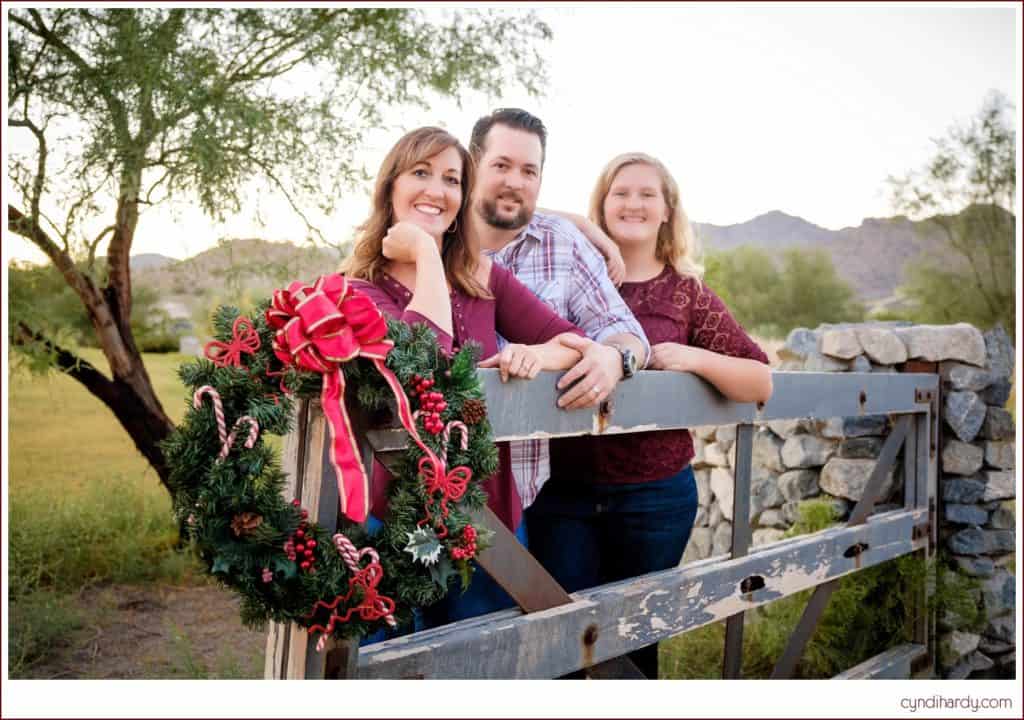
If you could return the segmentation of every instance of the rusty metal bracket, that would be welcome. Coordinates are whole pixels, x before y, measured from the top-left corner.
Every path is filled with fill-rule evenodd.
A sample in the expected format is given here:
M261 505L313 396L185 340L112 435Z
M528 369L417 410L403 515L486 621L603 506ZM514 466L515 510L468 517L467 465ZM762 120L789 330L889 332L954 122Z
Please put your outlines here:
M931 403L935 398L935 393L934 389L928 388L917 388L915 391L915 403Z

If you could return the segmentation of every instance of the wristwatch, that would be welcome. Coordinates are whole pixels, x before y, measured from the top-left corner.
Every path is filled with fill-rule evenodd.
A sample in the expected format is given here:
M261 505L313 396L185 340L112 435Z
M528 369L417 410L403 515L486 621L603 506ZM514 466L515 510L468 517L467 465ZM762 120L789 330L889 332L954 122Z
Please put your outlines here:
M635 355L629 348L618 346L613 346L618 350L621 356L623 379L628 379L634 376L638 368L638 362Z

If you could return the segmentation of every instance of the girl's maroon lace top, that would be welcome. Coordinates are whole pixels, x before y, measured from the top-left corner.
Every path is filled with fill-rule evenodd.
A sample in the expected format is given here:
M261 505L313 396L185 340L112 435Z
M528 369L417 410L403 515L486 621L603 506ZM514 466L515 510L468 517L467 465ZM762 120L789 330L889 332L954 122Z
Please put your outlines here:
M721 299L700 281L679 274L669 265L657 277L643 282L624 282L620 289L621 295L640 323L652 346L660 343L671 342L703 348L723 355L754 359L768 365L768 358L733 317ZM551 443L552 478L556 480L575 478L593 482L624 484L648 482L671 476L685 467L694 457L693 441L688 430L668 430L597 437L587 436L560 439Z

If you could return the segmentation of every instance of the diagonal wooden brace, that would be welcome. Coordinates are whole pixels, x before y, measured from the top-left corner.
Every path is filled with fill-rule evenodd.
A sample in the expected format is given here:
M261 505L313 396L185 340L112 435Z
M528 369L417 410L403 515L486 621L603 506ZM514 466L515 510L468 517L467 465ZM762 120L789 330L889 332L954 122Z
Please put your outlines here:
M816 587L797 626L794 630L781 657L772 671L771 679L787 679L793 676L807 643L812 635L826 607L832 593L838 588L839 580L835 579ZM863 524L875 506L887 474L894 465L898 453L907 437L912 420L911 416L900 416L885 443L861 498L855 506L850 515L847 526L854 526Z
M477 562L516 602L526 614L571 603L573 599L528 551L490 509L486 507L472 515L473 522L479 527L487 528L494 533L492 545L478 556ZM590 679L644 679L644 675L627 656L621 656L584 668ZM596 642L598 638L585 636L580 640L584 645Z

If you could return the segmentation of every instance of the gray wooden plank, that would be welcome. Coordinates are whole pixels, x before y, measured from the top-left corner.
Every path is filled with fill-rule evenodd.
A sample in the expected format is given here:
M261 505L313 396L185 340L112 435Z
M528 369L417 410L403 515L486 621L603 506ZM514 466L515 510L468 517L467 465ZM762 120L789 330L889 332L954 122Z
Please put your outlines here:
M556 407L558 372L544 372L532 381L517 379L502 384L497 370L487 369L478 371L486 394L490 420L496 440L551 437L599 433L610 434L661 429L754 422L792 418L826 419L831 417L917 412L927 409L927 403L918 403L915 397L916 389L936 389L938 380L936 375L905 373L874 374L783 372L773 372L774 395L762 409L753 403L734 403L727 400L708 383L692 374L651 371L641 371L631 382L619 384L611 398L612 413L605 422L594 409L566 411Z
M924 657L927 653L927 648L923 645L916 643L908 643L897 646L877 655L833 677L834 680L869 679L909 679L911 675L911 665L919 658Z
M912 539L913 527L927 517L924 510L902 510L871 517L860 526L833 528L801 538L755 548L748 557L688 565L574 594L574 603L528 614L510 610L375 644L361 649L359 678L443 677L460 678L551 678L581 668L586 660L582 648L566 639L582 636L591 626L598 628L589 659L598 662L725 618L919 549L925 539ZM756 574L764 581L764 588L744 594L741 582ZM868 548L856 558L844 558L844 551L860 542Z
M747 423L742 423L736 426L736 438L734 446L735 457L734 462L735 474L731 555L734 559L747 555L751 539L750 512L750 503L754 425ZM744 615L742 611L726 620L726 629L722 677L728 679L736 679L741 676Z

